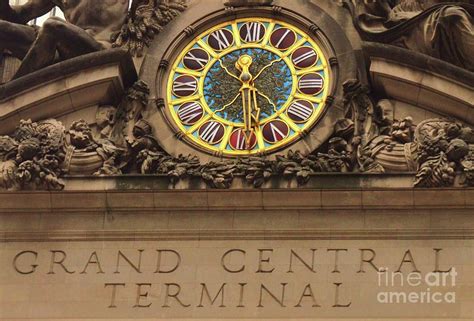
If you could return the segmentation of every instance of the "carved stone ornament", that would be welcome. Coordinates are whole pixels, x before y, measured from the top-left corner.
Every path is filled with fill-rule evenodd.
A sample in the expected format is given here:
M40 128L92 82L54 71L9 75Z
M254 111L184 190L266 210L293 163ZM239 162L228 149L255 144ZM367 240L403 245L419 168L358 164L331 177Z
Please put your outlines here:
M23 189L60 189L64 188L64 183L60 178L64 173L62 166L66 158L65 141L66 134L64 126L60 122L53 120L48 120L36 123L29 121L21 121L17 129L13 135L0 137L0 186L8 190Z
M367 92L354 85L358 81L351 81L345 84L353 84L352 90L346 93L346 100L352 102L361 112L362 117L355 117L355 128L364 128L358 136L354 130L354 136L359 144L357 151L358 169L362 172L407 172L416 171L415 187L439 187L452 186L458 177L461 184L472 186L472 165L474 145L474 129L458 122L444 119L428 119L415 126L411 117L407 117L401 120L393 120L390 116L390 111L386 102L382 100L375 107Z
M135 56L142 56L145 48L150 45L156 34L162 31L164 26L166 25L182 12L186 9L186 0L163 1L159 0L135 0L133 3L126 20L119 33L112 36L113 44L114 47L125 47Z
M163 59L170 62L168 68L159 67L158 76L151 72L154 84L135 78L122 87L117 99L85 104L82 110L91 110L95 120L72 111L63 119L67 127L57 120L22 121L10 136L0 136L0 187L10 190L26 189L61 190L69 177L81 176L155 175L167 177L173 186L184 180L196 180L212 188L229 189L237 179L258 189L273 180L296 181L300 186L318 177L317 173L413 173L415 187L443 187L457 185L474 186L474 130L460 121L437 118L416 121L411 116L397 119L389 98L379 93L372 95L370 87L355 78L357 73L345 74L344 66L350 65L324 41L314 40L301 29L283 20L263 18L259 21L249 20L236 36L248 40L247 48L232 50L231 31L237 28L237 20L222 22L220 31L229 38L207 45L223 55L205 69L205 64L214 59L204 49L195 47L196 43L189 42L186 51L177 45L180 59ZM183 1L138 0L133 2L130 13L114 22L115 30L108 44L128 48L132 54L140 55L156 34L186 7ZM445 19L448 14L471 14L470 7L445 5L428 8L393 28L409 31L410 27L426 24L428 19ZM25 55L18 76L46 66L62 56L58 52L48 52L42 47L33 46ZM55 26L70 27L75 21L63 22L51 20L38 30L33 28L35 44L50 41L58 48L68 39L54 38ZM25 22L7 5L0 15L0 28L1 34L15 29L15 24ZM199 83L207 88L205 95L214 109L210 116L227 117L228 128L203 116L205 109L197 90ZM227 0L226 6L260 6L250 9L271 12L271 1L245 0ZM275 49L287 50L297 43L297 33L310 44L297 49L290 57ZM276 21L284 27L264 38L265 27ZM107 48L92 36L89 49L93 51ZM269 42L267 50L251 44L266 38ZM65 2L60 6L71 13L80 7ZM460 50L450 52L464 59L464 67L469 68L469 61ZM314 25L305 29L323 35L324 28ZM397 6L383 7L392 10L408 10L401 1ZM379 3L364 1L372 11ZM288 45L283 42L285 33L291 36ZM221 50L224 45L229 45L228 52ZM293 120L285 124L284 117ZM203 69L210 74L205 78Z

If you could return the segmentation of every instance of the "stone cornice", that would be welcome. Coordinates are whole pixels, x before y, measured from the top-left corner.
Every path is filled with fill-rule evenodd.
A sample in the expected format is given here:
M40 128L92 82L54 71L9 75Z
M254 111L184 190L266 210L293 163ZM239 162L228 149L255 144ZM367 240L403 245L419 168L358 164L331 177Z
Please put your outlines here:
M391 45L372 42L364 42L363 47L364 53L369 57L384 58L388 60L397 61L414 68L432 72L465 84L474 88L474 73L452 64L430 56L406 49Z
M137 75L133 66L133 62L130 55L124 49L111 49L111 50L96 52L84 55L61 62L55 64L15 80L9 82L0 86L0 102L22 93L26 90L51 82L90 68L96 68L112 64L118 64L123 77L123 83L124 87L129 87L136 81Z
M98 191L28 192L0 194L0 242L128 241L163 241L184 240L189 241L212 240L369 240L453 240L474 239L474 189L414 189L410 188L372 189L334 189L336 190L308 189L213 190Z
M310 189L274 189L252 190L176 190L150 191L143 190L113 191L74 191L52 192L9 192L0 194L0 214L31 213L58 213L67 214L92 212L97 214L118 212L159 214L163 212L176 211L248 211L283 210L287 211L298 210L341 210L345 209L358 210L429 210L470 209L474 208L474 189L470 188L466 189L450 188L442 189L410 189L400 188L368 189L336 189L332 190Z
M451 118L457 119L469 124L474 124L474 95L473 91L474 85L474 73L443 61L426 55L391 45L365 42L363 46L364 53L370 61L370 74L374 89L385 94L389 97L433 112Z
M265 230L201 230L187 231L181 230L159 231L136 231L132 230L110 231L50 231L40 232L34 231L0 232L0 242L55 242L88 241L176 241L241 240L251 241L256 240L470 240L474 239L474 229L447 229L441 230L421 229L405 230L377 229L365 230L361 229L345 230L324 230L320 229L298 230Z
M0 135L11 134L15 129L20 119L37 121L52 118L56 119L60 117L87 107L102 104L116 104L120 102L126 89L130 87L137 79L137 74L135 70L131 56L125 51L121 49L112 49L84 55L55 64L0 86Z

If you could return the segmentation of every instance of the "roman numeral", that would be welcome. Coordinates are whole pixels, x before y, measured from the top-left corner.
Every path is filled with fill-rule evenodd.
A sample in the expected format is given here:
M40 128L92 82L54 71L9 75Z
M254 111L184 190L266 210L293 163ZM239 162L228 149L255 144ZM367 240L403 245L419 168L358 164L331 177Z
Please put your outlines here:
M275 142L279 141L285 138L286 136L279 128L272 123L269 124L272 135L273 140L271 141ZM279 136L280 138L277 137Z
M219 50L221 50L225 49L231 45L231 44L227 38L225 32L221 29L214 32L209 36L213 38L217 41L218 48L219 46Z
M322 88L323 84L323 80L321 79L301 79L299 83L299 88L302 89L317 89Z
M176 92L186 92L186 93L190 91L194 92L197 88L197 84L196 81L183 82L175 81L173 84L173 91Z
M290 33L291 32L288 28L278 41L275 45L275 47L279 48L280 46L286 38Z
M216 122L209 122L203 131L200 135L203 140L210 143L214 143L216 141L216 137L218 134L220 128L220 124Z
M242 131L240 130L239 129L237 136L237 140L236 149L241 150L243 150L245 147L245 136L244 136Z
M313 57L317 56L316 52L311 50L311 51L305 53L299 56L295 57L294 58L293 60L294 64L298 65L303 62Z
M246 23L243 28L245 28L244 33L245 31L245 37L243 40L247 42L255 42L261 39L262 35L261 36L261 32L263 28L261 24L256 22L249 22L251 23Z
M304 105L298 102L294 102L289 108L288 110L288 114L296 117L302 120L306 120L311 116L313 112L312 108L306 105Z
M184 60L193 61L195 62L202 68L207 64L208 60L208 59L196 57L191 51L185 55Z
M179 108L178 113L179 118L185 123L191 123L191 121L201 116L202 112L202 108L201 107L198 103L194 102L192 103L186 104Z

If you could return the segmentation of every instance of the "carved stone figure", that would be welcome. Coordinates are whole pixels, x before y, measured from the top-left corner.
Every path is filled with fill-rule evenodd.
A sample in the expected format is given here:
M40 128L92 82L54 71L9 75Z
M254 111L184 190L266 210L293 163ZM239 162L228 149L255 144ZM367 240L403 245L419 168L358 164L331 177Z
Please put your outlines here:
M133 139L130 139L129 143L131 148L134 153L138 153L143 150L148 149L146 150L156 151L160 149L158 144L156 140L153 136L152 129L151 125L145 120L141 119L135 125L133 129Z
M57 57L62 60L112 47L111 37L114 33L119 31L125 21L128 9L128 1L116 0L105 1L85 0L62 1L42 0L30 0L25 5L9 7L8 0L2 0L3 6L0 17L6 21L0 21L0 45L10 51L17 57L23 60L15 78L17 78L49 65L53 63ZM46 13L57 5L64 13L66 21L58 18L50 18L39 28L22 25L30 20Z
M97 109L96 116L96 122L98 133L100 139L110 139L113 127L115 121L116 107L107 105L105 106L101 106Z
M113 143L108 140L96 140L93 136L90 126L83 120L73 121L68 132L69 136L69 144L67 148L66 158L64 166L67 172L72 175L112 175L121 173L120 169L125 165L122 159L126 151L116 147Z
M104 122L109 122L111 127L108 133L108 137L104 137L110 140L117 146L124 148L130 147L129 143L134 140L134 134L135 126L143 117L143 113L148 104L149 95L150 91L148 85L144 82L139 80L130 87L115 110L113 110L113 123L104 119ZM99 108L96 118L97 124L100 129L102 122L99 118L104 118L106 111Z
M112 47L115 40L117 46L126 46L135 54L140 54L144 46L149 44L154 35L180 11L184 10L183 0L173 1L169 4L164 5L158 0L134 0L132 7L132 12L128 16L129 0L109 0L105 1L89 0L30 0L24 5L10 7L8 0L0 0L0 46L0 52L7 50L22 61L21 65L14 78L17 78L50 65L56 61L63 60ZM55 17L47 19L41 28L26 25L27 22L48 12L55 6L59 7L64 13L66 21Z
M474 50L474 5L472 1L460 1L456 3L436 0L399 0L395 1L387 0L376 1L362 0L343 0L352 10L355 25L366 40L393 44L399 46L438 58L469 70L474 71L474 58L472 54Z

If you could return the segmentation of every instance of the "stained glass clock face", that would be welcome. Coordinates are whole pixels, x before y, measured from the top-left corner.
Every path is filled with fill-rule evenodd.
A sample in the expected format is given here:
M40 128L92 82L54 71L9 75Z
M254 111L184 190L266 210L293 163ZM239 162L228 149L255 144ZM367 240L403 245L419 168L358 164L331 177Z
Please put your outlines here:
M298 28L286 22L263 18L246 18L219 24L201 34L188 44L174 62L167 84L167 107L171 120L185 140L209 153L228 156L248 155L272 152L294 143L318 121L323 113L331 79L326 57L315 40Z

